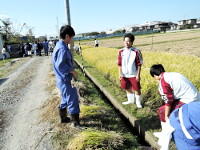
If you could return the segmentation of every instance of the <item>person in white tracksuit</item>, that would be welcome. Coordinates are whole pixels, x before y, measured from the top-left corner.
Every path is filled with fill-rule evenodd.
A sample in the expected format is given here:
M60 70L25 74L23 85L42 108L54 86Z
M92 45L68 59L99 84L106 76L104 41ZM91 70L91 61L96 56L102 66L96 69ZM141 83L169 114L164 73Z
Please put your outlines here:
M119 74L120 81L121 85L121 88L125 89L127 94L127 101L122 103L124 105L136 103L137 108L142 108L141 102L142 98L141 93L140 78L141 66L143 62L141 52L137 49L133 47L132 46L135 38L133 34L132 34L129 33L124 36L124 48L119 50L118 60Z
M152 77L159 82L159 84L158 89L162 99L163 99L165 104L160 107L159 108L157 112L161 122L162 131L154 133L155 136L158 137L162 136L162 134L166 124L166 122L169 118L170 115L174 110L179 108L191 102L199 100L200 94L199 96L199 92L195 86L185 77L181 74L176 72L165 72L165 71L164 67L160 64L154 64L150 69L150 73Z

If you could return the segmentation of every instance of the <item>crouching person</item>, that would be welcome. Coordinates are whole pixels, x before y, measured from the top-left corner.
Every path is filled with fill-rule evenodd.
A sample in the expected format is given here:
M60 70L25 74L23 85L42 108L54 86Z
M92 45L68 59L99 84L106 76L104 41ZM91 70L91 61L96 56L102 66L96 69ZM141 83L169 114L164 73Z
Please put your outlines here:
M178 108L171 113L168 120L166 122L165 129L163 133L159 138L158 143L160 146L160 150L168 150L170 144L171 138L174 140L177 150L199 150L200 146L200 116L199 118L200 110L200 102L199 100L191 102L192 103L184 104L182 107Z
M150 69L150 73L152 77L159 82L159 92L161 96L165 103L164 105L159 108L157 112L159 116L161 123L162 130L163 131L154 133L155 137L159 137L163 136L163 132L166 126L166 121L168 120L170 113L174 111L174 110L183 106L183 105L199 99L199 93L196 87L185 77L182 74L174 72L165 72L165 71L164 67L160 64L154 64Z
M54 72L56 76L56 82L61 94L61 102L59 107L59 111L61 120L61 123L66 123L70 122L70 118L68 117L67 116L67 109L71 116L71 120L74 126L80 126L79 117L80 110L79 105L78 95L76 90L77 89L72 87L71 83L72 77L76 78L77 74L74 70L73 65L72 55L67 45L68 43L69 45L75 33L72 27L68 25L64 26L62 26L60 30L60 36L61 40L57 42L57 43L52 55L52 60Z

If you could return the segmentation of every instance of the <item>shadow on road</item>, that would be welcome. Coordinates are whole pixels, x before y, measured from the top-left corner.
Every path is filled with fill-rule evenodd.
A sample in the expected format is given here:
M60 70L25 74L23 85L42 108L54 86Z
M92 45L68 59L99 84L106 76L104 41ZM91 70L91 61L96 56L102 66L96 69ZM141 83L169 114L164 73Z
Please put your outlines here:
M0 78L0 85L4 83L8 78Z

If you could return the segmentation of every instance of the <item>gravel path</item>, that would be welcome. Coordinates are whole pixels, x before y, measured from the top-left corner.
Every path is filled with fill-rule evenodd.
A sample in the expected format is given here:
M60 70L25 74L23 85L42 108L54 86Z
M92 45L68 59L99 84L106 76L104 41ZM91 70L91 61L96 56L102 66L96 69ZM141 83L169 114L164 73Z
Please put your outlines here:
M46 134L50 132L51 128L49 124L40 122L41 118L40 111L41 113L41 108L44 103L48 98L48 92L46 91L46 87L48 80L47 76L50 70L50 57L34 57L24 64L19 68L14 73L10 75L6 81L0 85L0 145L0 149L7 150L26 150L39 149L43 150L47 149L49 150L53 148L50 142L49 143L50 134Z

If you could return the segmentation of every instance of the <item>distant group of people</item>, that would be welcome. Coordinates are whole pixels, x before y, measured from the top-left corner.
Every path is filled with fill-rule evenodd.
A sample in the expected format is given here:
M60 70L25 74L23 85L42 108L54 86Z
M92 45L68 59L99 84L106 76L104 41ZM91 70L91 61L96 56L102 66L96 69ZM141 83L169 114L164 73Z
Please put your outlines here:
M196 150L200 149L200 120L199 116L200 112L200 94L196 87L185 77L182 74L174 72L166 72L162 64L153 64L150 69L150 75L159 83L158 90L164 103L164 105L159 108L157 112L161 122L162 131L158 133L154 133L155 136L159 138L159 142L162 150L168 149L169 142L172 134L176 145L179 150ZM55 76L56 74L57 87L59 88L61 95L61 102L59 108L61 123L67 123L71 122L76 127L80 126L79 114L80 112L77 90L71 85L72 78L77 78L77 73L74 68L72 55L67 45L70 43L75 34L74 30L71 26L67 25L60 28L60 36L61 40L57 43L52 56L52 60ZM129 33L125 35L123 40L124 44L124 48L120 49L118 55L118 59L119 77L121 88L126 90L127 97L127 101L121 103L124 105L135 104L138 109L142 109L142 97L140 81L141 67L143 63L143 59L141 51L133 46L135 38L133 34ZM95 42L95 47L98 47L98 41ZM67 113L68 111L71 117L68 117Z
M37 56L41 56L42 55L41 53L43 49L44 51L45 56L49 56L47 55L52 54L54 48L57 41L58 40L53 41L49 41L45 40L43 42L39 42L35 41L34 43L28 43L28 42L24 44L21 44L21 48L22 50L23 56L28 56L33 54Z
M45 40L41 42L40 41L36 41L32 43L26 42L28 43L14 44L4 44L2 51L1 49L2 59L6 59L11 57L9 56L12 55L13 53L17 56L15 57L25 57L34 55L37 56L42 56L42 51L44 51L44 55L46 56L51 55L56 44L56 42L59 40L48 40L50 41ZM0 58L1 60L1 56Z

